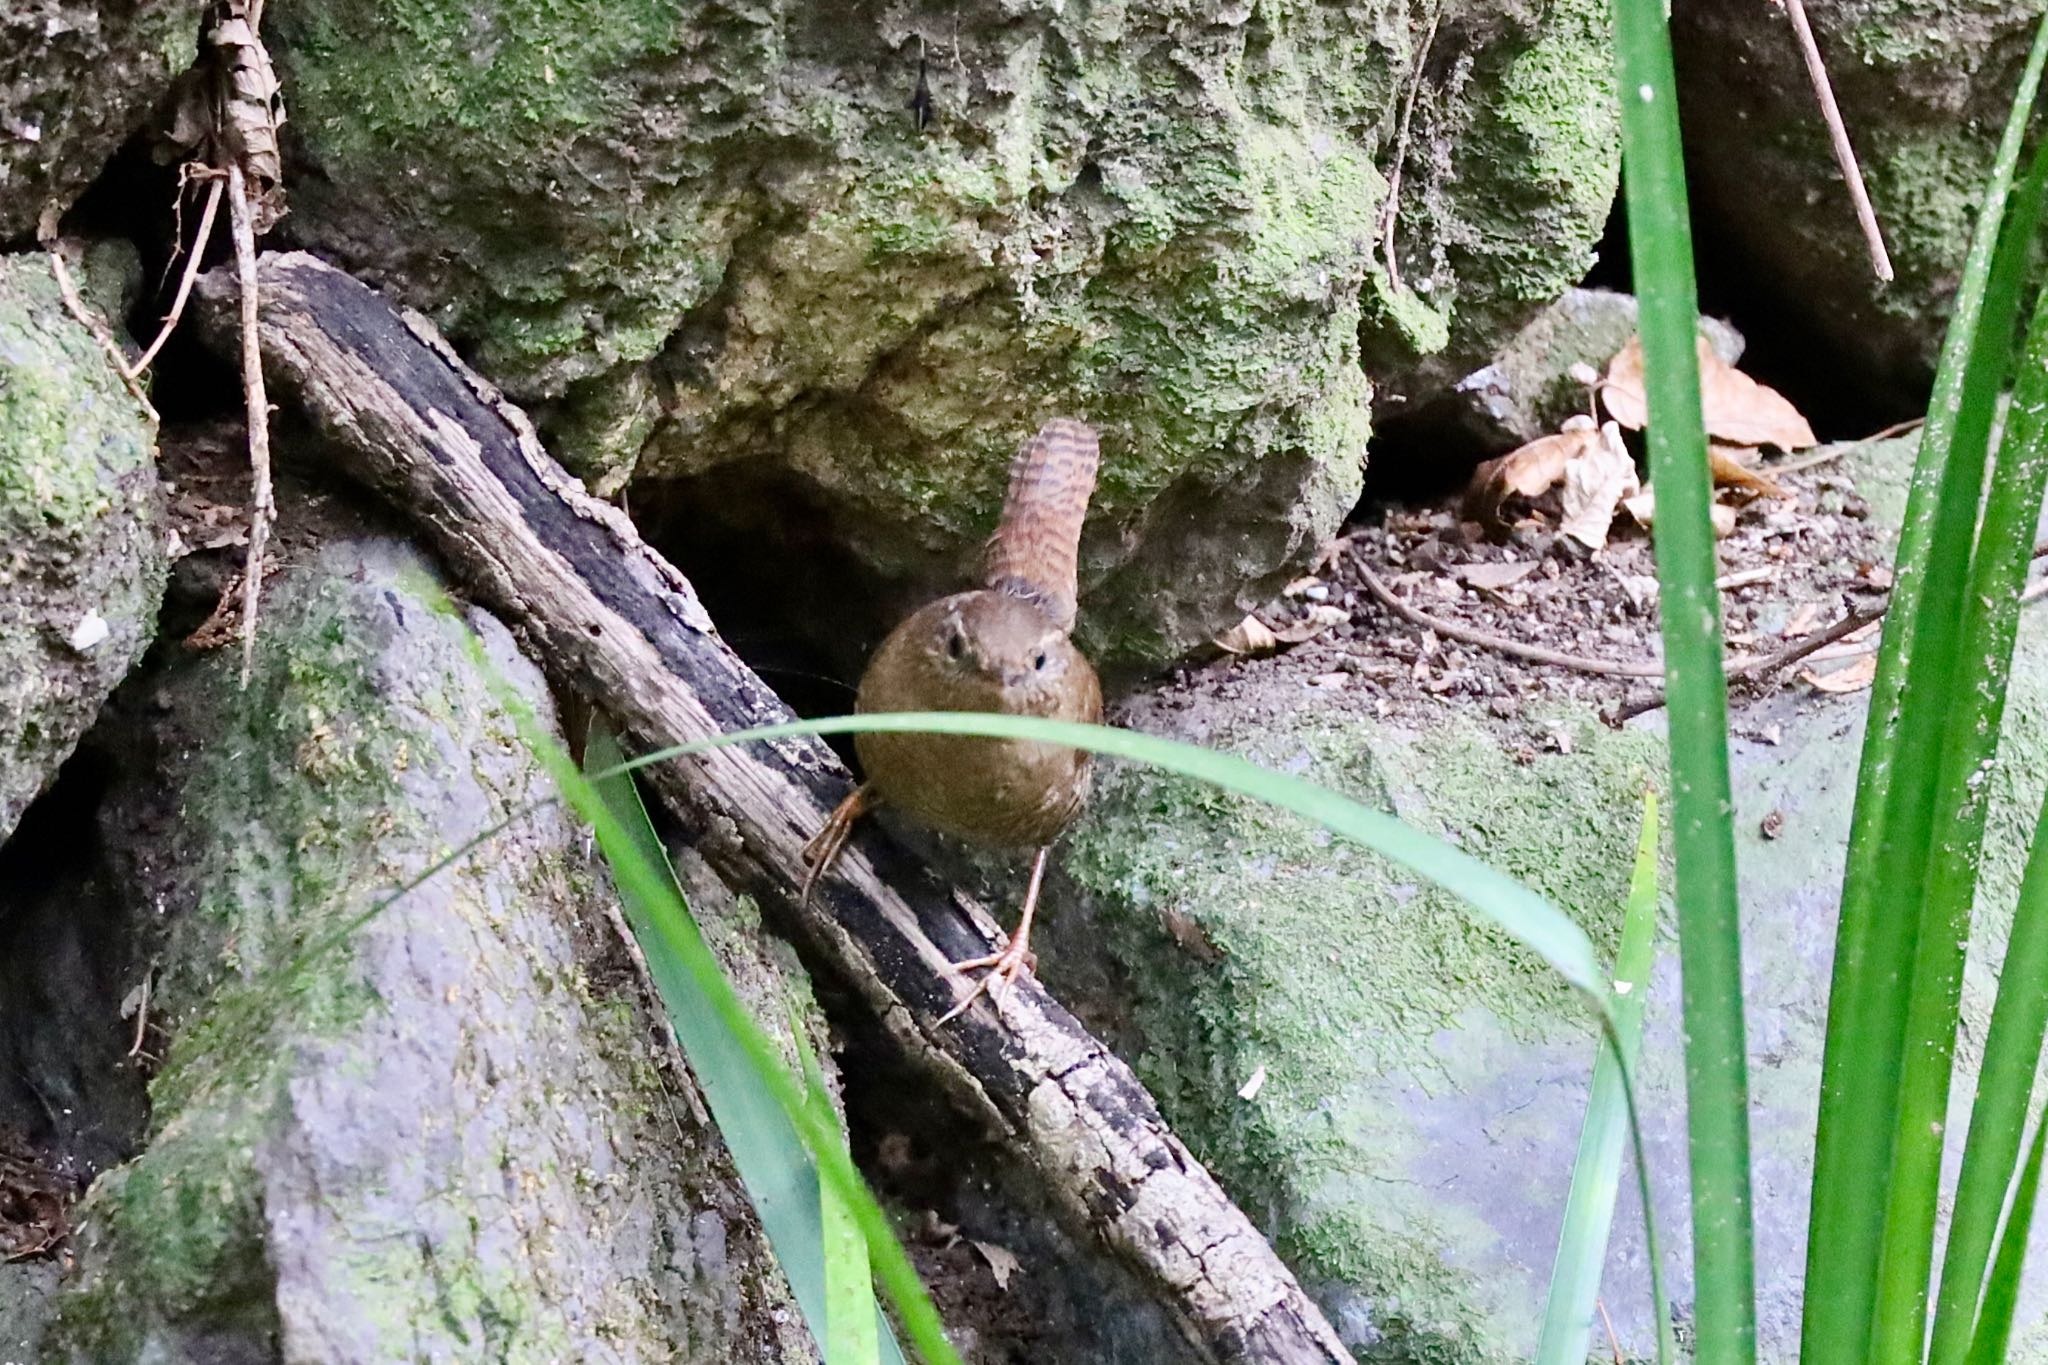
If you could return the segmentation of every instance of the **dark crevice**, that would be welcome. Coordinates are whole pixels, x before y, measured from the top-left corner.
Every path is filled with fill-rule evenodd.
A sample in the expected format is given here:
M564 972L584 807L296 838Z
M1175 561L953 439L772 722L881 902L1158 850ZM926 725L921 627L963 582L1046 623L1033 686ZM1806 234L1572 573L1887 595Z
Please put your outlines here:
M30 806L0 852L0 1128L12 1129L43 1153L52 1166L84 1180L132 1156L142 1143L147 1117L143 1063L129 1056L134 1025L122 1017L122 1002L141 981L148 946L140 941L135 907L110 867L101 827L102 802L117 771L117 758L88 739L42 796Z
M1072 1238L1044 1204L1041 1184L1020 1173L1015 1152L988 1139L926 1075L909 1064L864 1004L820 975L813 980L839 1043L851 1148L864 1176L885 1199L911 1214L903 1226L909 1250L948 1324L971 1327L979 1344L975 1359L992 1362L1072 1361L1077 1365L1153 1362L1177 1333L1155 1301L1100 1244ZM1015 1255L1020 1265L1006 1288L998 1285L989 1256ZM997 1249L985 1255L974 1242Z
M64 234L90 240L124 239L135 247L141 262L140 286L122 322L138 347L147 346L166 318L188 258L184 253L196 239L206 195L203 183L195 182L183 191L181 215L178 167L156 161L146 135L132 136L63 218ZM239 379L232 368L197 342L189 305L180 326L153 362L148 382L151 401L167 425L216 415L240 406ZM227 207L223 201L201 261L202 269L212 269L232 260Z
M1805 414L1823 441L1854 439L1924 410L1926 394L1880 385L1846 360L1806 318L1798 300L1773 287L1744 256L1738 244L1694 198L1692 224L1700 312L1732 322L1746 342L1739 368L1785 395ZM1625 212L1618 200L1598 248L1598 261L1583 284L1626 292L1633 288ZM1845 217L1844 231L1854 229Z
M1782 393L1805 414L1823 441L1855 439L1923 410L1927 393L1879 383L1849 362L1804 318L1797 298L1788 298L1765 282L1735 242L1694 204L1693 231L1700 312L1731 322L1746 341L1739 369ZM1397 409L1382 413L1373 432L1361 510L1388 504L1431 504L1456 493L1479 462L1501 452L1481 447L1470 433L1442 419L1442 408L1425 406L1408 416ZM1625 210L1618 198L1581 287L1631 292L1633 284Z

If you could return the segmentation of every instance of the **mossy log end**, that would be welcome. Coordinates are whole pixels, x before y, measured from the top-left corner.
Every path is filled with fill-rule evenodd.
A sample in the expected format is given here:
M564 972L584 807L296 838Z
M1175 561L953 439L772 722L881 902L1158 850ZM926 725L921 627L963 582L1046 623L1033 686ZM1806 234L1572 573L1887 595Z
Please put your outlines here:
M1202 1359L1220 1362L1348 1363L1352 1357L1269 1244L1172 1132L1131 1070L1028 978L1007 996L1000 1014L983 1001L943 1028L938 1025L965 985L949 963L986 952L1001 936L986 912L872 825L862 829L808 907L799 903L800 848L849 788L849 775L820 740L794 739L714 751L651 768L651 785L725 881L756 899L859 992L896 1040L962 1107L989 1125L1029 1168L1070 1222L1096 1233L1166 1306ZM607 714L641 752L794 717L720 637L687 580L643 542L621 512L589 495L544 451L527 417L469 369L424 318L395 306L350 276L304 254L270 255L261 262L260 346L267 375L331 439L337 466L406 514L467 590L501 616L558 684ZM203 325L215 347L235 355L234 282L216 275L202 283Z

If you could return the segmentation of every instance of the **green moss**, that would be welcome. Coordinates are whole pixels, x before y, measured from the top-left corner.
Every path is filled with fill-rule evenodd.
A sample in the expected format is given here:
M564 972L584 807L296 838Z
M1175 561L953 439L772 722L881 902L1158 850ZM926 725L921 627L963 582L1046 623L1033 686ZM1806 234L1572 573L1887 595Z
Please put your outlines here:
M71 320L45 258L33 254L0 262L0 530L14 537L45 538L52 528L71 527L106 516L113 508L113 474L149 464L153 429L116 379L93 337Z
M120 1358L145 1320L200 1322L221 1311L272 1319L254 1150L278 1120L294 1058L283 1037L337 1036L376 1002L355 978L348 941L327 942L361 913L369 896L394 880L379 851L408 818L395 776L428 748L388 706L361 664L362 595L330 583L308 594L272 596L259 636L258 664L248 690L235 685L236 660L222 656L208 666L219 678L218 742L200 759L186 789L184 812L209 862L195 877L203 892L194 912L179 921L160 989L175 1041L151 1088L153 1136L144 1154L93 1186L87 1221L97 1237L91 1261L106 1272L64 1305L66 1339L100 1359Z
M1462 289L1460 333L1469 337L1493 335L1504 323L1520 322L1533 307L1557 298L1583 274L1613 204L1619 172L1618 114L1611 94L1612 73L1603 62L1587 61L1587 53L1604 48L1608 19L1606 7L1595 0L1572 0L1551 7L1527 46L1511 51L1500 72L1484 83L1491 99L1482 106L1458 157L1478 165L1512 164L1525 170L1509 190L1459 201L1477 257L1460 263L1460 277L1486 281L1484 294ZM1450 256L1457 261L1468 249L1452 243Z
M1893 129L1876 164L1866 169L1874 199L1886 208L1886 245L1904 270L1912 272L1907 282L1921 289L1937 288L1945 295L1954 288L1955 269L1974 228L1978 204L1992 164L1990 144L1959 141L1951 128L1906 126ZM1879 309L1911 321L1923 305L1920 293L1877 292L1873 302ZM1827 155L1824 146L1816 139L1815 155Z
M1114 772L1064 862L1089 896L1110 954L1131 977L1121 992L1144 1050L1136 1063L1175 1127L1243 1203L1264 1210L1303 1279L1370 1299L1377 1329L1403 1341L1437 1341L1420 1359L1480 1359L1473 1341L1498 1340L1515 1301L1500 1268L1447 1264L1430 1248L1491 1243L1473 1214L1435 1197L1416 1169L1431 1142L1391 1100L1402 1083L1455 1089L1462 1081L1432 1040L1447 1028L1491 1037L1493 1049L1592 1036L1582 1008L1544 964L1446 895L1377 857L1266 807L1147 771ZM1662 748L1653 736L1610 733L1589 718L1556 718L1573 749L1521 765L1483 725L1454 719L1421 735L1302 713L1281 724L1228 718L1207 740L1388 810L1532 886L1580 922L1604 952L1615 939L1634 846L1628 836L1644 785L1661 770ZM1238 1093L1256 1073L1265 1076L1254 1103ZM1385 1295L1400 1294L1406 1307L1390 1313ZM1492 1336L1471 1329L1477 1319L1492 1320Z

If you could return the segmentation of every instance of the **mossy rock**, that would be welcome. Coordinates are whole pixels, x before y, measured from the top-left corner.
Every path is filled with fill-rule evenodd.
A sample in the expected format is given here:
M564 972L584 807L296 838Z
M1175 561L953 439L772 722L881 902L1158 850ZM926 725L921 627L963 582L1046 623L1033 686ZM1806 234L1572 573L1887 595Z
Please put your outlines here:
M46 202L68 203L87 187L127 137L141 126L176 76L192 65L204 5L197 0L39 0L33 4L0 6L0 241L34 232Z
M1689 168L1699 211L1731 237L1755 290L1757 315L1780 318L1794 334L1818 338L1845 360L1852 376L1888 406L1911 410L1929 382L1992 161L2043 6L2038 0L1816 0L1806 5L1897 276L1890 284L1877 282L1784 10L1759 11L1736 0L1699 0L1674 7L1672 19Z
M715 1131L691 1117L688 1076L664 1072L653 1026L607 920L608 881L558 807L544 771L522 742L507 695L547 716L545 685L490 617L444 615L417 556L394 541L342 540L278 577L266 595L253 680L238 689L234 657L173 661L155 681L152 714L184 742L165 746L170 770L141 777L178 793L178 829L107 827L107 840L139 839L148 866L172 869L158 912L172 925L151 1010L173 1041L151 1088L151 1133L141 1154L98 1179L79 1213L78 1274L65 1286L45 1358L98 1365L163 1360L813 1361L816 1356ZM708 877L692 877L694 907L763 1019L816 1018L801 972ZM468 855L421 881L435 861L481 835Z
M1586 1010L1538 959L1416 877L1280 813L1146 770L1113 767L1063 857L1067 883L1038 939L1050 988L1111 1027L1179 1133L1262 1225L1362 1360L1501 1363L1531 1358L1596 1050ZM1138 728L1219 746L1340 789L1519 878L1573 918L1612 957L1646 786L1662 784L1668 758L1656 718L1618 732L1560 702L1539 723L1564 741L1540 752L1482 710L1443 699L1441 720L1390 723L1277 669L1269 687L1250 664L1224 689L1189 688L1137 701L1122 719ZM1755 702L1745 716L1732 756L1749 1018L1762 1358L1795 1360L1812 1137L1835 919L1866 698L1784 695ZM1966 1094L1996 982L1983 957L2002 942L2048 774L2048 628L2030 616L2021 635L1993 794L1957 1085ZM1649 998L1640 1084L1666 1268L1681 1315L1688 1311L1686 1144L1676 945L1667 904ZM1646 1263L1632 1182L1625 1182L1602 1297L1626 1348L1647 1359L1652 1348ZM1850 456L1845 467L1877 519L1897 525L1915 443L1908 438ZM2039 1298L2023 1304L2019 1359L2048 1359Z
M1410 5L1277 1L1033 9L973 0L919 25L890 8L820 9L786 0L740 9L523 0L485 12L440 0L377 9L322 2L276 9L268 16L306 162L295 191L297 232L430 312L517 398L539 404L554 448L601 490L747 470L765 523L800 504L818 511L817 534L910 595L955 583L991 526L1010 453L1047 416L1084 415L1105 429L1106 466L1086 553L1088 643L1113 661L1166 659L1207 634L1335 528L1359 490L1370 399L1466 366L1581 275L1612 200L1618 158L1601 5L1446 5L1427 53ZM1397 289L1378 256L1390 161L1413 92L1394 237L1403 268ZM907 108L921 73L935 115L924 129Z
M90 331L69 312L44 254L0 257L0 817L0 840L12 831L24 808L41 791L152 638L168 571L164 504L155 470L155 421L128 392ZM118 278L102 282L118 294Z

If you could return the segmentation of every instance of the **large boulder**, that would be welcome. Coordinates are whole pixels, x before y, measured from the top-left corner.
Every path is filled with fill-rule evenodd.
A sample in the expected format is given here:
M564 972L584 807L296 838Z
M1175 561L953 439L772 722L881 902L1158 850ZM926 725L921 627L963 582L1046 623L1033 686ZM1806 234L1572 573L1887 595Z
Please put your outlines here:
M39 253L0 258L0 840L10 834L26 805L42 790L152 637L168 565L163 499L155 468L155 422L124 386L92 332L69 312L48 259Z
M1886 392L1890 406L1911 409L1930 377L1987 175L2042 7L2038 0L1994 0L1966 5L1927 5L1908 0L1810 0L1806 7L1898 275L1888 286L1876 280L1784 9L1729 0L1693 0L1671 11L1690 179L1698 212L1729 238L1753 289L1756 312L1825 342L1868 388Z
M125 931L143 944L168 924L147 1020L169 1049L151 1083L147 1146L97 1181L78 1214L77 1264L40 1359L77 1361L704 1360L778 1362L816 1359L784 1281L686 1073L665 1068L655 1026L606 915L610 884L559 807L520 810L552 791L504 698L548 714L545 686L490 617L444 614L416 554L376 536L334 541L281 573L266 596L254 679L238 689L236 651L166 659L134 702L125 748L154 762L116 778L98 818L111 896L140 918ZM793 956L766 948L741 907L686 863L694 907L763 1019L817 1018ZM437 859L481 837L461 860L427 877Z
M191 64L204 4L199 0L29 0L0 7L0 241L33 231L46 201L69 202L92 181L126 136L138 129L174 78Z
M1038 939L1050 987L1106 1023L1192 1148L1255 1215L1362 1359L1490 1363L1531 1358L1597 1047L1585 1008L1538 959L1411 874L1268 808L1138 768L1112 767L1063 858L1067 880ZM1646 784L1661 784L1668 760L1658 716L1614 732L1551 678L1509 695L1515 720L1451 690L1383 714L1272 660L1132 702L1124 719L1141 729L1220 746L1330 785L1448 841L1541 892L1613 952ZM1739 711L1733 763L1749 1030L1762 1358L1795 1361L1811 1150L1836 906L1868 692L1839 698L1786 691ZM1995 768L1978 949L1966 981L1964 1038L1981 1040L1995 982L1980 949L2002 942L2048 772L2048 629L2029 616L2013 671L2005 744ZM1684 1093L1676 943L1661 933L1639 1078L1666 1268L1681 1315L1690 1301ZM1644 1359L1652 1352L1648 1285L1633 1181L1625 1182L1602 1298L1625 1348ZM1906 439L1850 456L1836 477L1896 526L1914 444ZM2039 1296L2025 1304L2015 1359L2048 1360ZM1459 666L1441 655L1415 659L1414 673L1452 677ZM1974 1052L1964 1045L1956 1092L1967 1097Z
M669 495L690 501L681 559L711 525L747 521L760 561L801 542L808 560L833 550L905 598L952 586L991 527L1010 452L1046 416L1079 413L1105 428L1107 463L1086 553L1088 643L1114 659L1163 659L1205 635L1335 527L1358 493L1373 384L1425 385L1451 378L1581 275L1612 200L1618 155L1601 3L1445 4L1426 23L1406 4L1027 6L972 0L920 19L894 6L564 7L521 17L451 2L389 12L318 0L271 9L268 19L298 138L294 233L434 315L491 377L540 411L555 448L601 490L633 480L636 512ZM1390 164L1402 166L1393 233L1383 233ZM1379 257L1389 239L1403 266L1397 288ZM843 599L818 628L846 631Z

